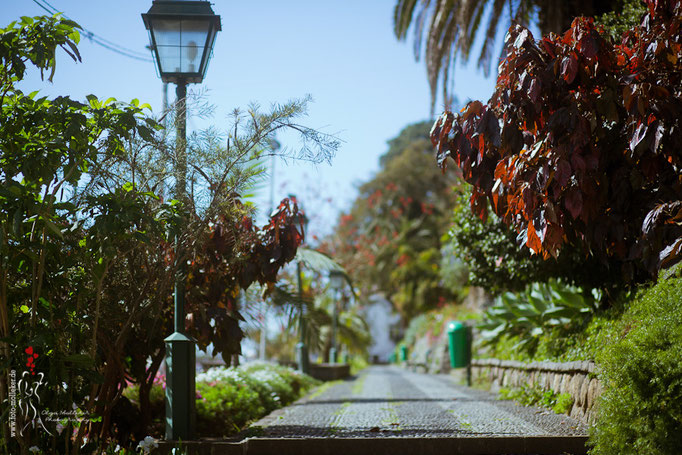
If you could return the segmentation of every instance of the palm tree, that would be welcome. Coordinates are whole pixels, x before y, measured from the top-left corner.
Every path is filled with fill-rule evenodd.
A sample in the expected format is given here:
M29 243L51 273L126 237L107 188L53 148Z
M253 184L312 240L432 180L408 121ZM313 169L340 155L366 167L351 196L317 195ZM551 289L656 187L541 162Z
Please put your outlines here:
M421 60L423 51L431 93L431 104L433 109L440 80L446 105L450 97L448 88L452 86L452 73L458 57L464 62L468 62L474 41L484 25L485 33L477 64L487 77L490 73L494 46L498 31L503 24L506 30L512 22L527 26L537 13L537 23L543 35L550 32L559 33L568 28L574 17L582 15L593 16L611 11L622 3L622 0L419 0L397 0L394 12L394 33L399 40L405 40L411 26L414 34L414 53L417 60Z
M255 315L249 313L249 308L254 309L253 302L261 301L262 296L266 295L269 303L277 310L280 315L288 317L287 333L295 333L299 328L300 318L304 318L306 327L305 334L305 343L312 352L318 352L327 358L331 344L331 330L333 314L333 305L338 304L325 293L314 295L310 292L303 292L303 286L297 286L295 277L283 278L277 284L266 289L262 286L255 284L248 289L244 304L247 315L251 315L250 319L255 320ZM350 352L365 353L371 341L368 325L363 321L359 305L343 305L338 316L337 336L340 343L346 346ZM358 294L348 273L335 261L327 255L316 250L304 247L298 247L294 262L300 263L302 268L310 272L317 278L328 275L331 270L340 271L345 277L353 302L357 302ZM287 352L291 355L293 351L292 346L288 346L283 341L289 337L282 337L278 352ZM250 336L255 334L255 327L250 327Z

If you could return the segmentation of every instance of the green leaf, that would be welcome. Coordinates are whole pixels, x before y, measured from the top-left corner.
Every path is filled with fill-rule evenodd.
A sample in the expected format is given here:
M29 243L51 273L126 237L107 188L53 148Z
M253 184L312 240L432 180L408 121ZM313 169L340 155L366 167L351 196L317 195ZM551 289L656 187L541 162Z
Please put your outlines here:
M575 308L583 308L587 306L584 298L581 294L573 292L568 290L558 289L552 289L552 295L556 298L555 302L564 306L569 306Z
M30 312L30 308L26 305L22 305L20 308L21 311L25 314Z
M67 44L71 50L71 52L70 52L64 48L65 51L71 56L73 60L79 62L82 60L79 51L75 42L71 41L66 41Z
M145 192L141 193L141 195L149 197L155 200L160 200L159 196L154 193L150 191Z
M86 96L87 101L88 99L89 104L92 108L97 109L102 108L101 103L95 95L91 94L90 94Z
M483 339L491 341L497 338L503 334L505 330L506 326L507 325L501 324L496 328L492 330L485 330L481 331L481 334L480 334Z
M18 237L22 236L23 232L22 228L23 214L22 210L18 210L14 212L13 221L13 234L16 236L14 237Z
M48 229L49 230L54 234L63 239L63 234L62 232L49 218L45 217L41 217L45 224Z
M539 313L544 313L546 310L548 305L544 300L544 296L534 291L528 295L529 302L535 310Z

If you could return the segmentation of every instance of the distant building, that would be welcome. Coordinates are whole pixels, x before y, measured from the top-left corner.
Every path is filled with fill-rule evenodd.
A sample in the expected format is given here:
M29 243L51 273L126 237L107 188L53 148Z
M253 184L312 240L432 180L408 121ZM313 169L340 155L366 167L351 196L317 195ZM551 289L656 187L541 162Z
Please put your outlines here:
M389 361L389 357L395 351L396 343L391 337L391 328L399 323L401 317L394 310L390 302L379 294L372 295L364 309L364 318L370 329L370 333L372 338L372 344L369 348L369 355L370 361L374 362L385 363Z

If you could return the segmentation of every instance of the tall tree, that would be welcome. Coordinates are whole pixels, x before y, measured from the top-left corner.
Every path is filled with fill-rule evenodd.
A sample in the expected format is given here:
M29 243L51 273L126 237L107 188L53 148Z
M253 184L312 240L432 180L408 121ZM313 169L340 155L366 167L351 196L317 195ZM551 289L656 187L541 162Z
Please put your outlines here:
M433 165L432 148L428 138L429 122L407 126L396 139L389 141L389 150L381 159L382 167L375 177L360 187L358 196L349 213L342 215L333 240L327 247L350 274L359 288L366 293L381 292L392 301L405 320L451 296L442 284L438 269L441 258L441 237L447 230L450 219L450 208L455 202L451 187L456 181L454 174L446 174L445 179Z
M575 16L594 16L612 11L622 4L624 0L567 0L563 1L549 0L398 0L394 9L394 33L399 40L405 40L411 26L414 34L414 53L417 60L421 59L424 53L433 106L440 80L445 100L449 97L448 89L451 85L453 67L459 57L465 62L469 60L475 38L483 33L483 42L477 63L487 77L490 72L494 47L498 31L502 25L506 30L512 22L527 26L537 11L537 23L543 35L550 32L559 33L569 27Z
M506 39L508 56L502 64L496 92L485 106L479 101L470 102L460 114L445 112L433 127L432 136L442 166L452 157L466 180L474 186L471 208L484 219L487 213L486 204L490 202L498 216L517 231L522 242L542 257L556 256L567 247L577 246L612 268L620 270L624 282L637 283L682 260L682 204L680 119L682 112L682 0L648 0L648 13L640 26L630 29L617 45L589 19L577 19L562 36L550 35L536 42L528 30L516 25Z

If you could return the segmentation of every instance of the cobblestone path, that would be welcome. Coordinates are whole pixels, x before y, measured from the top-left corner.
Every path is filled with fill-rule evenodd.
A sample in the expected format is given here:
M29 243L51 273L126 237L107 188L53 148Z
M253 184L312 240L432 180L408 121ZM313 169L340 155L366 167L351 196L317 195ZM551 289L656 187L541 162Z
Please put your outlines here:
M491 394L455 384L451 376L414 373L394 366L374 366L364 370L356 379L333 384L255 423L251 430L252 437L245 441L253 449L249 453L277 451L272 453L393 453L492 453L496 454L529 453L585 453L586 426L569 418L543 409L519 406L510 401L499 401ZM386 449L397 444L405 450ZM306 452L305 447L316 447L314 451ZM305 444L293 444L294 440L308 442Z

